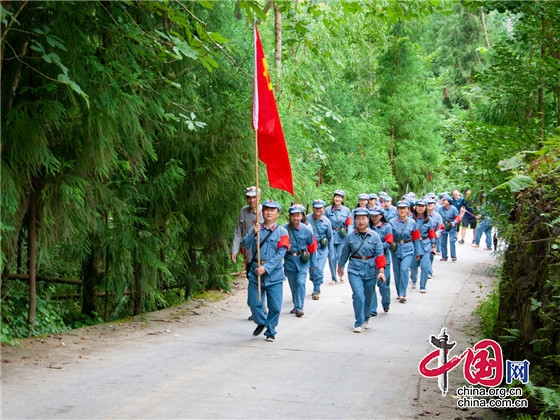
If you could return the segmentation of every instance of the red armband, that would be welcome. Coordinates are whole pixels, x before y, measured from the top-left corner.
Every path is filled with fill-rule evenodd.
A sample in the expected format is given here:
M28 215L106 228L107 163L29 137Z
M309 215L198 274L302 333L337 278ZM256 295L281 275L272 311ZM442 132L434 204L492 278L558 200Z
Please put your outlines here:
M441 225L438 225L436 230L439 231L443 232L445 228L443 224L439 224Z
M385 236L385 242L389 243L392 246L394 243L394 237L392 233L390 233Z
M349 217L347 217L345 224L347 227L351 225L352 223L352 219L349 215Z
M318 245L315 237L313 235L313 241L311 244L307 245L307 249L309 253L313 253L317 251L318 247Z
M458 225L461 221L461 217L460 216L456 216L458 217L454 217L456 218L454 219L457 223Z
M417 229L415 229L412 233L411 238L413 241L416 240L420 239L421 237L420 231Z
M385 268L386 266L386 259L384 254L381 255L375 258L376 265L378 269Z
M428 232L428 238L431 240L435 239L436 235L433 229L430 229Z
M282 246L283 247L289 248L290 243L289 236L287 235L282 235L278 244L278 248L279 250Z

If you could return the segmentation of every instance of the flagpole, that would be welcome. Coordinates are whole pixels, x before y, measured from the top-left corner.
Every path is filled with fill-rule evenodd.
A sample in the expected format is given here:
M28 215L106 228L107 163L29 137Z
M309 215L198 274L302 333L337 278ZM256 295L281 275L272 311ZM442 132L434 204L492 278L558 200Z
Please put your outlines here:
M254 91L253 104L253 126L255 133L255 182L257 198L256 217L256 223L260 224L259 201L259 187L258 164L259 157L258 140L258 105L259 107L258 95L257 60L257 51L256 22L253 22L254 48L254 83L253 87ZM261 266L260 249L260 225L257 234L257 270ZM258 301L261 301L261 275L257 272L258 297Z
M256 222L260 224L259 203L259 187L258 164L258 149L257 130L255 130L255 167L256 183L255 181L257 196L256 218ZM260 225L257 234L257 269L261 266L260 250ZM258 301L262 300L261 299L261 276L257 271L258 281Z

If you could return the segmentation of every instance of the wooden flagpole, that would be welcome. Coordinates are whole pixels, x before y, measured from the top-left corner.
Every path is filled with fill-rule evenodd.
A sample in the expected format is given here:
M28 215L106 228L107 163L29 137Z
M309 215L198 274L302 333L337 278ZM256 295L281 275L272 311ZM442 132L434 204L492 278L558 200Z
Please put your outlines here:
M256 209L256 223L260 224L259 203L259 187L258 164L258 137L257 139L258 132L256 128L255 133L255 165L256 183L255 181L256 189L257 204ZM257 233L257 269L261 266L260 250L260 225ZM258 283L258 301L262 300L261 299L261 276L257 271Z
M258 147L258 127L259 123L258 119L259 109L258 84L257 71L257 50L256 23L254 20L253 25L254 47L254 78L253 87L254 91L253 98L253 124L255 132L255 181L257 202L256 213L256 223L259 223L259 229L257 233L257 269L261 266L260 250L260 225L259 202L259 186L258 163L259 150ZM261 276L257 271L258 287L258 301L261 301Z

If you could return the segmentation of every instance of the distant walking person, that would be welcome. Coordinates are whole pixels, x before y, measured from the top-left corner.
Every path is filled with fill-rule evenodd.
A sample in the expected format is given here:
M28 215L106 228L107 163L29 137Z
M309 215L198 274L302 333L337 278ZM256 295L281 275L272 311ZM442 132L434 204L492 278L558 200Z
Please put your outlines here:
M332 280L329 284L336 284L338 281L336 277L338 260L348 232L352 223L352 219L350 209L344 205L345 192L341 190L335 190L333 195L332 204L325 209L324 216L330 220L332 226L333 236L331 252L329 256L329 265L330 267ZM344 275L340 276L340 282L344 281Z
M330 220L323 215L325 204L323 200L318 199L313 201L313 213L308 215L307 218L309 224L313 230L316 239L318 243L317 255L317 259L314 270L310 272L310 279L313 284L312 300L319 300L321 291L320 288L324 280L324 270L330 251L332 248L332 236L333 238L332 228Z
M384 217L382 208L378 206L375 206L370 209L371 219L370 225L372 229L377 232L381 239L384 251L384 255L386 260L385 275L385 281L378 280L377 284L381 298L381 302L384 312L388 312L390 308L390 291L391 269L391 262L390 247L393 246L394 240L392 229L389 223L387 223ZM371 316L377 316L378 299L376 293L374 293L371 311Z
M348 270L349 283L353 292L352 296L355 320L353 332L360 333L369 328L370 311L375 290L375 284L377 280L385 281L384 274L386 263L382 244L378 234L369 228L369 211L365 208L355 210L355 228L348 236L343 247L338 264L338 273L342 276L346 262L350 259Z
M434 230L436 237L434 241L436 245L436 253L430 253L430 262L431 266L430 271L428 278L430 278L434 275L433 272L433 262L436 254L440 245L440 236L444 229L443 220L441 216L436 210L436 202L435 197L430 197L427 201L427 208L428 214L432 222L432 227Z
M247 205L241 208L236 226L230 251L230 255L231 259L234 263L237 262L237 255L240 251L243 257L245 273L247 277L249 272L252 259L251 249L246 249L241 246L241 241L254 226L258 207L259 221L263 223L262 211L262 207L259 203L260 197L260 190L253 186L245 188L245 194ZM252 320L252 315L247 319Z
M452 201L451 197L445 196L442 200L443 206L439 209L439 213L443 219L444 229L440 236L440 242L442 255L441 261L448 261L448 243L450 250L452 263L453 262L457 261L456 246L456 239L457 227L461 221L458 210L455 206L451 205Z
M240 246L242 240L254 226L256 218L257 206L258 204L259 216L259 221L263 223L262 211L262 207L259 203L260 195L260 188L257 192L256 186L246 187L245 193L247 205L241 208L236 227L234 231L234 235L230 251L231 260L236 263L237 259L237 254L241 251L247 271L251 262L252 257L250 249L248 250Z
M477 222L478 222L476 217L472 202L470 200L471 190L470 188L466 188L464 193L463 206L462 208L463 210L461 233L461 239L457 242L460 244L464 244L464 240L466 235L467 229L469 226L473 231L473 244L476 237Z
M275 341L277 327L282 306L283 292L283 282L285 278L282 261L290 244L288 233L284 227L278 225L277 221L281 206L275 201L269 200L262 203L264 224L255 223L254 228L243 238L242 245L246 248L252 250L252 259L249 273L248 300L254 321L257 325L253 333L254 337L260 335L266 327L265 336L267 341ZM257 245L257 235L260 230L260 265L258 264ZM258 280L260 275L261 290L259 297ZM264 303L265 294L268 314L265 310Z
M411 269L412 288L415 288L418 280L418 268L421 268L420 283L420 292L425 294L427 290L426 287L431 270L431 265L430 256L436 253L435 237L436 237L432 222L427 212L427 202L423 200L416 201L416 204L413 219L416 219L417 228L420 234L419 247L419 251L420 255L412 262Z
M486 247L483 249L491 251L492 249L492 221L488 209L485 205L481 210L481 211L477 218L480 222L476 231L476 235L474 240L472 246L478 248L480 245L483 233L485 235L485 239Z

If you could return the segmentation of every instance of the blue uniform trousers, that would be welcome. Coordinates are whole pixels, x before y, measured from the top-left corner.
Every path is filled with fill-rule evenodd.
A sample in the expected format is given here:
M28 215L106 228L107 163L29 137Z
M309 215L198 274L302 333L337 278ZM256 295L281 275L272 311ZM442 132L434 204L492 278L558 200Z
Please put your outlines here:
M490 219L486 218L479 224L476 230L476 234L475 243L479 245L482 238L482 233L486 234L485 235L486 248L492 248L492 227Z
M418 268L422 269L421 270L420 281L420 289L425 290L428 279L428 277L431 273L431 264L430 257L434 254L426 253L421 256L420 260L414 259L411 265L411 279L414 284L416 284L418 280Z
M326 264L328 258L329 252L329 247L325 247L327 248L322 248L318 249L317 253L317 257L315 269L310 271L310 279L313 284L313 293L320 293L320 287L323 282L324 276L324 268Z
M257 277L253 269L249 273L248 296L249 306L250 306L254 322L260 325L265 325L266 329L265 336L272 336L276 335L276 331L282 306L283 292L283 281L271 283L267 274L261 275L261 297L259 302L258 295L258 290ZM264 308L265 294L268 310L267 314Z
M406 293L408 284L409 276L409 270L414 259L414 255L410 254L403 257L404 258L399 258L395 256L395 252L391 254L391 258L392 256L393 274L394 280L397 293L397 296L401 296L406 297Z
M391 269L391 257L386 255L386 266L384 272L386 280L385 284L381 280L377 280L377 286L379 290L381 297L381 302L383 309L388 309L390 306L390 291ZM374 293L373 298L371 309L371 313L377 314L377 310L378 302L377 295L378 294Z
M366 279L361 276L351 272L348 272L349 282L353 293L352 296L355 319L354 327L358 327L364 323L369 321L370 315L370 311L372 304L373 296L375 293L375 284L376 280L373 276Z
M441 245L442 258L448 259L448 243L449 241L450 253L452 258L456 258L456 243L457 237L456 239L457 228L455 227L446 232L442 232L440 237Z
M292 300L295 310L303 310L304 301L305 297L306 286L307 270L303 271L291 271L285 270L286 277L288 278L288 281L292 295Z
M344 242L337 244L333 244L329 257L329 264L331 272L331 276L333 281L337 281L336 275L337 271L338 262L344 245Z

